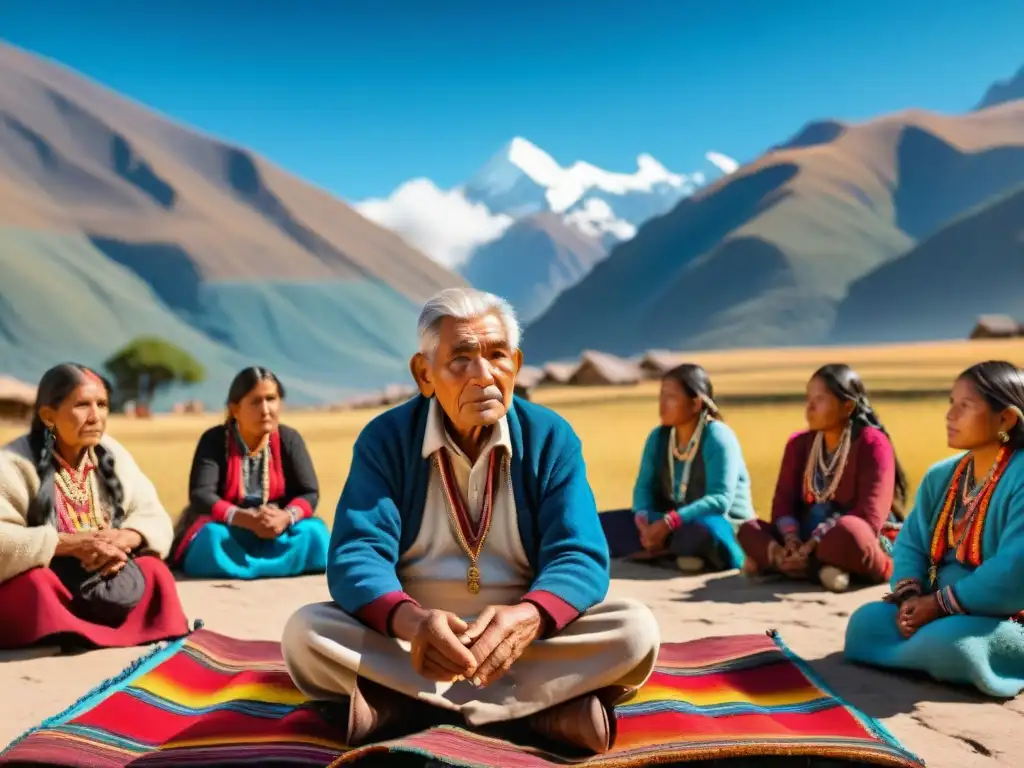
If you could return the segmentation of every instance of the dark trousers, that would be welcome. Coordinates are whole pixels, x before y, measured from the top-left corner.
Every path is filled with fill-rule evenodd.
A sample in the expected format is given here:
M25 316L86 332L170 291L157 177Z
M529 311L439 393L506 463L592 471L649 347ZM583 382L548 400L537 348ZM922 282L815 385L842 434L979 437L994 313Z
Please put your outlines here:
M727 560L720 546L707 527L697 521L685 523L671 534L665 544L667 551L665 557L695 557L703 559L711 570L723 570ZM640 535L634 519L634 512L630 509L620 509L601 513L600 517L612 558L620 558L629 557L643 551Z

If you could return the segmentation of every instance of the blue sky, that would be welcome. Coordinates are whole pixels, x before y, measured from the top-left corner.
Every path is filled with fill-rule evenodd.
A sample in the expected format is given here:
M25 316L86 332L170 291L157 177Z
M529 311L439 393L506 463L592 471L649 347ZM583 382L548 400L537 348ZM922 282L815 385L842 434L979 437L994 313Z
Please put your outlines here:
M1024 4L1018 0L607 0L553 0L400 2L187 0L1 0L0 36L12 43L56 59L183 122L258 151L293 172L349 200L385 195L406 178L425 175L444 187L460 183L515 134L525 136L565 164L581 158L610 170L633 171L637 153L648 151L676 172L700 167L704 151L717 150L743 161L793 134L808 120L824 117L858 120L911 106L950 112L969 110L993 81L1010 76L1024 64Z

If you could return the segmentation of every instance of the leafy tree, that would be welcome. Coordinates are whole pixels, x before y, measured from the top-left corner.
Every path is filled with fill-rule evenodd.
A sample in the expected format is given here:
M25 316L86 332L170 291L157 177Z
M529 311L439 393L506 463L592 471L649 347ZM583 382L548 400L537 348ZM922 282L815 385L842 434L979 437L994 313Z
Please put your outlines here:
M135 339L107 360L104 365L113 377L119 403L134 399L148 404L159 389L173 383L198 383L205 379L205 371L202 365L187 352L159 337L143 336Z

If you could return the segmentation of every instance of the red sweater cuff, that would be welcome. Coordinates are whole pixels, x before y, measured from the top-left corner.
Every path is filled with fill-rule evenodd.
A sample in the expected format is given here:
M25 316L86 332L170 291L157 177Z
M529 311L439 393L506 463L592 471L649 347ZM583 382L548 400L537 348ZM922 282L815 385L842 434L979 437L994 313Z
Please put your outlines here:
M235 506L231 503L221 499L214 504L211 512L211 516L214 521L222 523L226 522L227 516L230 511Z
M579 616L580 612L570 604L551 592L540 590L534 590L523 596L522 601L533 603L547 620L549 633L560 631Z
M296 498L287 504L285 508L290 507L296 509L298 519L307 519L313 516L313 511L307 500L300 498Z
M397 607L403 603L410 602L420 605L404 591L394 591L381 596L357 611L357 618L371 628L386 636L392 636L390 629L390 618Z

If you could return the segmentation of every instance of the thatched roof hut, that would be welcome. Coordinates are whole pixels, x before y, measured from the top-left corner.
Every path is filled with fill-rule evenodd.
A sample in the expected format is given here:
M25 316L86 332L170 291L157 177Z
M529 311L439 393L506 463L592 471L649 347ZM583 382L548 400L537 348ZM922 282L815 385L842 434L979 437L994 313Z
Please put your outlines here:
M579 386L608 385L628 385L638 383L642 377L638 365L622 358L607 353L587 350L581 357L581 361L570 378L569 384Z
M660 350L648 350L641 358L638 365L642 376L649 379L659 379L668 371L686 361L685 356L681 353L658 349Z
M419 390L415 385L399 384L391 384L386 387L380 395L378 402L384 405L395 405L406 401L418 394Z
M1007 315L994 315L983 315L978 317L976 324L970 334L969 339L1013 338L1021 335L1021 324L1013 318Z
M516 377L515 388L515 395L529 401L531 392L541 383L544 378L544 373L543 369L532 366L523 366L519 371Z
M36 387L8 376L0 376L0 419L7 419L19 421L26 421L30 419L36 396L37 391Z
M543 368L543 375L542 380L538 383L549 384L558 384L562 385L567 384L578 366L578 363L572 362L554 362L546 364Z

